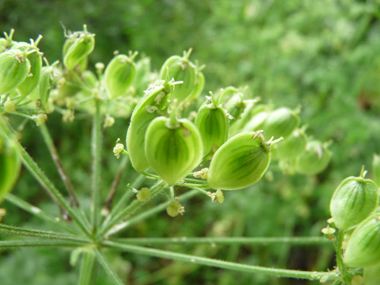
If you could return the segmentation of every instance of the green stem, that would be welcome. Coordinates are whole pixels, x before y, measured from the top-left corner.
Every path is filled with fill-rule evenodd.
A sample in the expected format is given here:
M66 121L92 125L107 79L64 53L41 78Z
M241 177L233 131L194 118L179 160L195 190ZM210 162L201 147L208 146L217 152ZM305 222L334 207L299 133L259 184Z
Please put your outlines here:
M119 222L127 217L135 211L140 207L145 204L149 201L160 192L164 189L165 185L163 181L159 181L158 183L154 185L151 189L151 197L149 200L142 202L136 199L127 207L123 210L119 212L113 217L110 220L107 224L102 227L96 236L98 238L104 235L105 234L113 227Z
M338 243L336 247L334 247L336 251L336 255L337 263L339 269L341 273L342 278L346 284L351 284L351 282L350 278L347 274L348 271L344 263L342 256L342 246L343 244L345 231L343 230L342 230L338 232Z
M57 151L54 145L53 141L47 128L46 125L41 125L39 128L41 132L43 138L49 150L51 156L58 170L60 177L63 182L70 197L71 206L78 207L79 207L79 203L77 197L76 197L74 189L70 179L67 175L65 171L61 162L61 160Z
M46 189L48 193L52 195L59 204L73 219L78 227L88 236L90 236L90 233L86 227L84 223L73 209L66 201L59 191L54 185L47 177L44 173L33 160L21 145L18 141L14 139L13 135L7 126L0 119L0 128L7 137L11 140L15 141L15 145L20 156L24 164L41 185Z
M112 207L112 203L117 191L117 189L126 166L129 159L129 156L124 156L121 160L118 171L113 181L110 189L105 202L103 206L102 211L103 212L107 215L109 214Z
M322 237L251 237L237 237L215 238L207 238L195 237L191 238L185 237L176 237L174 238L133 238L113 239L113 241L121 242L131 244L142 244L149 245L164 244L166 245L171 243L174 244L220 244L231 245L235 244L254 245L267 246L272 244L276 244L280 243L285 244L302 246L306 246L318 244L329 244L329 242L326 238Z
M94 249L98 262L101 264L108 275L112 280L115 283L113 284L123 285L123 283L112 268L111 266L105 257L100 251L98 248L96 248Z
M34 206L10 193L6 195L5 200L32 214L37 217L43 220L51 223L70 233L76 233L76 231L72 228L66 223L65 223L61 221L63 220L52 217L44 212L39 208Z
M83 243L80 243L71 241L53 240L49 240L34 239L30 240L10 240L0 241L0 249L8 249L26 247L57 247L74 248L83 245Z
M133 192L131 191L125 191L121 198L118 201L115 206L111 210L111 214L107 216L102 225L102 228L106 226L114 216L118 214L125 206L125 204L129 198L133 195ZM144 175L140 174L137 179L135 179L131 186L133 188L140 188L142 184L146 178Z
M92 276L94 268L95 255L91 253L85 252L84 251L83 256L82 262L81 264L80 275L78 284L81 285L88 285L93 284L92 281Z
M173 201L168 201L155 206L155 207L145 211L138 215L129 219L129 220L119 225L115 229L111 229L107 234L109 236L114 234L130 226L148 218L166 209L166 207ZM198 193L196 190L192 190L178 197L180 201L183 201L188 199L194 196ZM168 242L168 240L165 241Z
M115 207L112 208L111 212L111 216L114 216L115 214L120 212L124 206L124 205L128 199L132 196L133 192L131 191L125 191L123 195L118 201L115 206ZM146 178L144 175L140 174L134 181L131 186L133 188L140 188Z
M48 239L55 239L67 241L72 241L80 243L87 243L91 242L91 240L72 235L65 234L47 231L36 230L20 228L19 227L11 226L3 224L0 224L0 232L2 232L9 235L17 235L35 237L43 238Z
M92 186L91 199L92 203L91 207L92 213L92 218L93 232L96 233L98 229L100 214L100 195L101 157L101 124L100 103L100 99L95 99L96 112L93 118L92 137L91 143L92 157Z
M101 244L105 246L129 252L163 258L198 264L215 267L252 273L259 273L266 274L278 277L298 278L301 279L318 280L326 276L330 279L334 279L337 272L314 272L293 270L269 268L224 261L201 257L178 253L144 247L124 244L110 241L105 241Z

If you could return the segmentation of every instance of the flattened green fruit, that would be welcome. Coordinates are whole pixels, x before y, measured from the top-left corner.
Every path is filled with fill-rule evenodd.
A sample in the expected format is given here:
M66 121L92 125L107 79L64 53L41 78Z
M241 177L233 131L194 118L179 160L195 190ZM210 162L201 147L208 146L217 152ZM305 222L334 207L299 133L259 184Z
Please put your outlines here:
M243 131L255 131L262 130L265 122L269 115L270 114L266 111L261 111L253 116L249 122L243 127Z
M253 132L245 132L232 137L217 150L211 162L207 179L210 187L215 189L232 190L241 189L252 185L258 181L265 174L270 162L270 145L264 142L264 139L261 134Z
M2 202L6 194L10 192L16 181L20 171L21 163L20 159L13 146L12 142L6 140L4 136L0 132L0 203Z
M182 57L178 56L173 56L166 60L161 69L160 74L160 79L165 80L174 78L175 81L183 81L183 83L176 85L173 94L173 99L178 99L179 103L183 101L190 97L194 92L196 88L197 78L197 71L196 67L193 63L188 60L189 52Z
M37 47L40 38L37 39L37 43L29 44L25 42L20 42L12 46L11 50L19 50L23 52L27 52L26 58L29 60L31 66L30 71L28 75L22 83L17 87L17 91L23 96L29 95L34 89L38 84L40 78L42 65L42 55Z
M95 44L95 38L94 40L95 35L86 31L82 32L78 32L67 39L65 44L63 54L64 52L64 64L68 70L74 70L78 66L80 67L81 65L86 64L86 59L89 54L93 51Z
M196 85L193 93L189 96L188 100L190 101L194 100L197 100L200 95L202 92L204 88L205 84L205 78L203 73L199 71L198 73L197 71L197 76Z
M195 123L201 135L203 144L204 155L209 153L211 151L215 152L228 138L228 120L223 109L220 107L215 107L208 105L204 105L198 112Z
M330 207L330 211L336 225L339 229L344 230L354 226L358 224L368 217L373 212L374 212L379 203L379 196L378 189L375 183L371 180L360 177L349 177L342 181L335 191L331 200Z
M157 117L160 116L159 111L166 108L169 91L167 87L159 85L148 90L135 108L132 114L129 127L127 132L126 143L129 155L132 165L136 171L141 172L150 166L146 158L145 151L145 133L151 121ZM154 112L154 107L158 110Z
M357 227L348 241L347 247L346 251L344 255L344 260L347 265L353 267L368 267L380 263L380 217L377 216L366 220Z
M179 125L175 128L170 128L169 123L170 119L165 117L158 117L150 123L146 133L145 153L150 166L170 187L182 179L196 167L198 166L201 161L203 152L202 141L199 132L193 123L186 119L179 120Z
M299 118L294 111L284 107L276 110L269 114L265 121L263 125L263 129L265 133L268 138L275 137L281 137L285 138L291 134L298 126L300 122Z
M272 150L272 155L276 157L278 159L294 159L305 151L307 143L307 138L303 130L299 129L293 131L292 134L278 144L275 144L271 150Z
M317 174L325 169L330 161L331 156L331 152L327 148L327 146L317 141L311 141L307 144L305 152L298 156L295 161L295 170L299 173L309 175Z
M52 86L52 76L53 68L50 66L46 66L42 68L42 72L39 84L39 93L41 105L41 108L46 111L46 107L49 99L50 93Z
M135 64L132 59L125 55L118 55L114 57L108 65L105 71L104 77L106 88L111 98L115 98L126 93L128 89L131 85L134 79L136 72L136 68Z
M0 54L0 95L5 94L17 88L25 79L28 75L30 70L30 62L26 57L26 53L18 50L10 50Z

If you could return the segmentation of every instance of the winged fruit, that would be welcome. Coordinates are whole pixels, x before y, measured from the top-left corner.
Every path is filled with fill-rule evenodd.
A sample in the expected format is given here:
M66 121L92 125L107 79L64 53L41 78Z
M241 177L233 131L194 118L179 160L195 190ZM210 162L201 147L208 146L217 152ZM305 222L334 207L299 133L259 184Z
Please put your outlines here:
M263 125L263 129L268 137L282 137L286 138L288 136L299 126L300 120L296 112L284 107L277 109L268 115Z
M347 229L358 224L368 217L373 212L374 212L379 202L379 197L377 185L372 180L361 177L349 177L342 181L335 191L331 200L330 207L330 211L336 225L340 229Z
M295 164L295 168L298 173L309 175L317 174L325 169L330 161L331 155L330 151L327 148L327 144L323 144L317 141L311 141L307 143L306 150L300 155L296 159Z
M149 165L145 153L145 134L148 127L152 120L159 116L167 106L167 100L171 91L171 89L169 85L165 83L164 85L159 85L147 90L143 98L139 101L132 114L129 127L127 133L126 142L129 155L132 165L136 171L140 172L149 167Z
M84 32L77 32L69 36L64 46L64 64L68 70L74 70L75 68L80 67L79 69L82 70L81 66L84 62L86 65L87 56L93 51L95 44L95 38L94 40L95 34L88 33L86 26L84 26Z
M145 153L150 166L170 187L182 179L196 167L198 166L201 161L203 152L202 142L200 134L195 125L190 121L186 119L177 120L177 124L173 125L170 119L162 116L155 119L151 122L147 130L145 138Z
M111 61L107 66L104 76L106 88L111 98L115 98L121 95L126 93L128 89L131 85L134 79L136 72L136 67L133 59L125 55L118 55L111 60Z
M210 165L207 180L211 188L217 189L232 190L241 189L252 185L262 178L269 165L271 156L270 151L270 145L272 142L265 142L261 132L247 132L236 135L231 138L216 151Z
M183 81L183 83L176 86L173 95L173 99L178 99L179 103L183 101L190 97L194 92L196 88L197 80L197 69L195 65L188 59L190 55L191 51L190 49L187 53L185 51L183 57L177 56L173 56L167 59L163 65L160 72L160 78L163 80L168 80L173 79L177 81Z
M295 158L305 151L307 143L307 138L303 130L301 129L295 129L297 130L293 131L291 135L284 139L281 143L282 144L276 144L272 149L272 155L274 156L278 159L293 159Z
M17 50L11 50L4 52L0 54L0 95L6 94L15 89L23 82L28 75L30 70L30 63L27 57L27 53L16 49Z
M204 156L210 152L214 152L227 140L228 136L228 120L224 111L220 106L217 107L210 104L202 106L198 112L195 123L202 137Z
M368 267L380 263L380 217L376 216L364 221L355 229L347 243L347 248L344 256L344 260L347 265L353 267Z
M28 52L27 57L25 57L29 60L31 67L28 75L22 83L17 87L17 91L23 96L25 96L29 94L35 89L39 82L41 73L42 63L42 55L37 47L38 43L42 37L40 36L35 43L32 41L33 44L21 43L15 44L11 49L18 49L22 51Z

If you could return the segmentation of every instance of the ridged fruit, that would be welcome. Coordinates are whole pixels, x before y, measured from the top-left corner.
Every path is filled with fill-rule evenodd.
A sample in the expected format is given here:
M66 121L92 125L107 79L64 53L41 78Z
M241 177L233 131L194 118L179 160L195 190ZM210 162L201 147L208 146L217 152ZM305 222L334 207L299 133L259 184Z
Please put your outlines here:
M145 134L148 127L152 120L161 115L160 112L163 112L167 105L167 100L170 93L170 87L167 85L159 85L147 90L143 98L139 101L132 114L129 127L127 132L126 143L132 165L136 171L141 172L150 166L146 158L145 151ZM156 108L156 111L153 109Z
M171 119L162 116L155 119L150 123L145 135L145 154L151 168L155 172L170 186L181 180L196 167L198 166L201 161L203 152L202 142L200 134L195 125L190 121L186 119L180 119L177 126L173 126L169 123Z
M260 133L250 132L246 132L237 135L231 138L218 149L214 155L209 168L208 178L207 180L211 188L217 189L232 190L241 189L252 185L262 178L270 163L270 145L264 142L264 138Z
M131 58L125 55L116 55L107 66L105 72L104 76L104 80L107 91L111 98L115 98L126 93L128 89L131 85L134 79L136 72L136 68L135 64Z
M195 122L195 123L201 135L203 144L204 155L205 155L211 152L215 152L223 143L227 141L228 135L228 120L224 111L221 107L216 107L211 104L205 105L199 109Z
M378 188L372 180L361 177L348 177L342 181L333 194L330 205L330 211L336 225L339 229L344 230L354 226L366 219L372 212L374 212L379 203L379 197Z

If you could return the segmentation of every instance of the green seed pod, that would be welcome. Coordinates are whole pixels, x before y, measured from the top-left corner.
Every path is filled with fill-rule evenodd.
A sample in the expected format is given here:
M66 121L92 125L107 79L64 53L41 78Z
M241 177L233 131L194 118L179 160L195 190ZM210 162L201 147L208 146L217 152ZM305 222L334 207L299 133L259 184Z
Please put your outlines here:
M47 66L42 68L41 76L39 84L39 94L41 106L42 109L46 111L47 104L49 99L50 93L52 86L52 79L53 67L51 66Z
M231 125L235 123L240 117L240 116L244 111L246 107L246 104L243 99L243 94L239 92L239 93L234 94L232 98L231 97L225 105L225 108L229 114L234 118L232 119L229 120L229 121Z
M354 231L348 241L346 251L344 255L344 261L348 266L353 267L367 267L375 265L380 263L380 219L377 215L377 217L370 218L361 223Z
M292 132L293 133L278 144L275 144L271 150L272 152L272 157L276 157L278 159L294 159L305 151L307 143L307 138L303 130L301 129L296 129L296 130Z
M376 154L374 154L372 164L373 177L375 182L379 187L380 185L380 156Z
M299 118L295 112L287 108L283 107L276 110L269 114L263 125L263 129L267 137L281 137L285 138L291 134L298 126L300 122Z
M311 141L307 143L306 150L296 158L295 163L295 170L299 173L309 175L311 175L319 173L325 169L329 163L331 156L331 152L327 148L327 144L323 144L317 141Z
M129 155L132 165L136 171L141 172L150 166L146 158L145 151L145 133L151 121L160 115L160 112L166 108L168 96L170 89L167 85L159 85L147 90L143 98L139 101L132 114L129 127L127 132L126 143Z
M150 58L148 57L144 57L137 61L135 65L136 65L136 72L132 85L135 89L135 93L139 98L143 92L143 91L147 89L147 88L152 82L154 78L153 74L151 72L151 65Z
M104 78L105 85L108 93L112 99L117 97L126 93L128 89L131 85L134 79L136 72L136 68L135 64L131 58L125 55L116 55L107 66L105 71Z
M243 127L243 132L255 131L262 130L265 122L269 115L270 114L266 111L261 111L253 116L251 120Z
M211 104L205 105L199 109L195 122L195 123L202 137L204 156L212 151L214 153L223 143L227 141L228 135L228 120L224 111L221 107L216 107Z
M330 205L330 211L336 226L341 230L345 230L358 224L368 217L373 212L374 212L379 203L379 195L377 186L373 181L362 177L349 177L342 181L333 194Z
M162 117L158 117L151 122L146 132L145 153L150 166L170 187L182 179L196 167L201 163L203 151L201 135L195 125L186 119L182 119L178 120L177 125L173 126L171 122L171 118Z
M364 284L367 285L379 285L380 283L380 273L379 275L380 269L380 263L377 263L377 264L367 267L366 266L363 270Z
M16 181L18 177L21 165L21 162L19 157L12 142L6 139L4 135L0 132L0 203L2 202L6 194L10 192Z
M86 65L87 61L87 56L93 51L95 44L95 35L88 32L87 33L86 26L83 32L77 32L70 36L67 40L64 46L64 58L63 62L66 68L70 70L77 68L81 71L83 70L83 65Z
M23 96L26 96L30 94L37 86L39 82L41 74L42 64L42 55L36 48L34 49L30 48L29 52L34 50L36 52L32 52L27 55L27 59L28 59L31 65L30 70L30 72L23 82L17 87L17 91ZM17 46L16 44L12 49Z
M25 79L28 75L30 70L30 61L26 58L27 54L26 52L22 52L18 50L10 50L0 54L0 95L8 93L17 88Z
M258 181L265 174L270 162L270 143L265 143L263 137L260 132L246 132L237 135L231 138L216 151L210 165L208 175L208 182L210 187L216 189L232 190L241 189L252 185Z
M173 79L176 81L183 81L183 83L176 85L173 94L172 99L178 99L179 103L183 101L190 97L194 92L196 88L197 78L197 68L193 63L188 60L189 55L190 57L191 49L189 52L185 53L183 57L177 56L173 56L166 60L161 69L160 74L160 79L165 80L169 80Z
M194 101L198 99L204 88L205 84L205 78L203 73L199 71L197 73L197 79L195 88L193 93L189 96L188 101Z

